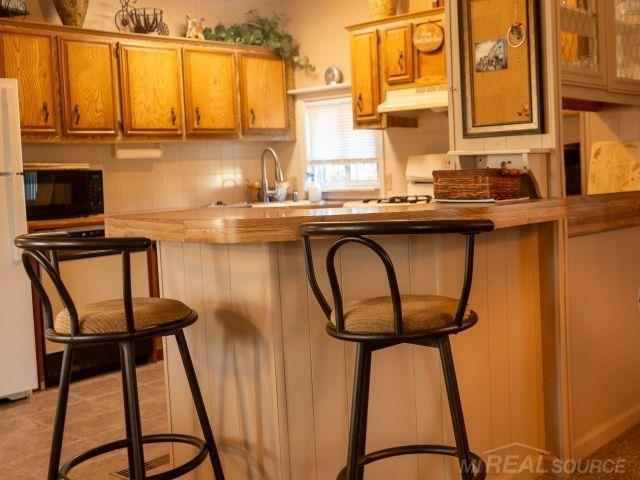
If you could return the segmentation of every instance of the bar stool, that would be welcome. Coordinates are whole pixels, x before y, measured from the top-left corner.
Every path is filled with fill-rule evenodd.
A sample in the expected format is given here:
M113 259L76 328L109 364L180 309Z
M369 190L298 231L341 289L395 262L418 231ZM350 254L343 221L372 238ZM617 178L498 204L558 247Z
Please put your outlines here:
M197 313L179 301L156 298L132 298L130 253L146 251L152 242L145 238L98 238L76 239L57 234L30 234L16 238L15 245L24 250L22 258L25 269L43 304L47 339L65 345L47 480L69 479L70 471L84 462L113 451L127 449L129 468L133 480L172 480L194 470L209 457L217 480L225 478L183 330L197 321ZM126 431L126 439L113 442L94 448L71 459L60 468L61 453L74 351L78 346L109 344L119 344L121 360ZM178 434L142 435L135 362L134 340L175 335L204 438ZM76 251L121 254L123 270L123 299L76 306L73 301L59 274L58 255L59 251ZM143 444L178 443L192 445L198 452L195 457L186 463L169 471L146 477ZM53 283L66 308L53 319L51 302L36 269L38 264Z
M375 222L309 223L301 227L308 279L313 292L328 320L326 329L328 334L343 341L356 342L357 347L347 465L337 476L338 480L363 480L365 465L391 457L413 454L432 454L458 457L463 480L483 480L486 476L486 466L480 457L470 451L455 371L449 335L457 334L474 326L478 320L477 314L467 308L473 273L474 240L477 234L492 231L495 225L489 221L447 221L429 222L407 221ZM455 438L456 447L436 445L411 445L389 448L366 454L365 447L366 439L372 352L404 343L438 348L440 354ZM423 234L461 234L467 236L465 275L460 299L429 295L401 295L392 261L384 249L368 237L383 235L419 235ZM390 288L391 296L372 298L344 305L335 265L335 256L339 249L349 243L360 244L372 250L384 264ZM321 290L315 275L310 237L333 237L339 237L327 251L326 265L333 301L333 310Z

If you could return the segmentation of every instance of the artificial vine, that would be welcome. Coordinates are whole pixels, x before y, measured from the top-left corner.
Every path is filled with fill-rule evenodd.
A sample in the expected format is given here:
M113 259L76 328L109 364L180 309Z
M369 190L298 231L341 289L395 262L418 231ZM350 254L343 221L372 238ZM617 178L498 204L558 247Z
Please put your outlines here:
M310 71L315 71L315 66L311 64L308 57L300 55L299 47L294 41L293 37L280 27L284 17L276 12L272 18L262 17L258 11L254 9L246 13L247 22L241 23L236 23L227 27L220 22L214 29L206 28L203 32L205 39L240 44L265 46L277 54L285 61L291 60L296 67Z

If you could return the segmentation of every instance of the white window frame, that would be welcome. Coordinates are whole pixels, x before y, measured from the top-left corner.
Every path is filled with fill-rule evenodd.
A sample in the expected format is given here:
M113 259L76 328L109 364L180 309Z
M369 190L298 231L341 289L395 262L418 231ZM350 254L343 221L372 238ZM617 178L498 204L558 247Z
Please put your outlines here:
M300 177L302 181L299 189L303 190L307 172L310 165L307 131L307 108L312 104L316 105L322 102L329 104L346 100L347 98L351 103L351 95L343 94L338 94L328 95L314 95L310 98L300 99L298 102L298 137L301 150L300 155L302 159L300 167ZM353 186L348 186L323 189L323 197L327 199L359 198L382 197L385 195L385 164L384 137L382 131L376 131L378 134L378 186L372 186L361 187Z

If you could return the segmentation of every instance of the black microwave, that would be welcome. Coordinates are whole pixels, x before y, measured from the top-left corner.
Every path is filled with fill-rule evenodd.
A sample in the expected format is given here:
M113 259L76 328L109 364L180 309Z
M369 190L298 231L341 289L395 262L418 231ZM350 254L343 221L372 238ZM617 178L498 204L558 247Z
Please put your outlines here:
M82 169L48 168L44 169L25 169L24 176L27 220L41 220L60 219L104 214L104 203L103 180L102 172L98 170Z

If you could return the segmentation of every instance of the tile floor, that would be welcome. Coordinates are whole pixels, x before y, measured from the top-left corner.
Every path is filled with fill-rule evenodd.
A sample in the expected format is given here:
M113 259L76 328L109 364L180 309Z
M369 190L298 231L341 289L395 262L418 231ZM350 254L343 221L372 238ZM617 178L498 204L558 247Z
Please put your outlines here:
M622 460L622 473L592 473L556 475L547 475L540 478L540 480L636 480L640 479L640 425L637 425L626 432L588 457L588 460L611 460L615 461Z
M31 399L13 403L0 403L0 480L41 480L46 478L57 388L35 394ZM97 445L124 438L124 421L120 373L113 373L73 383L71 387L63 453L63 460ZM164 376L162 363L138 367L139 390L144 434L150 434L169 431L164 388ZM640 479L640 425L631 429L593 454L589 459L616 459L621 458L625 460L625 473L614 475L546 475L540 480L625 480ZM111 480L122 478L112 474L127 468L127 458L123 451L101 457L75 470L74 479ZM147 461L167 455L169 451L165 445L145 447L145 457ZM153 474L166 470L169 466L153 469Z
M0 480L41 480L46 478L56 400L57 388L34 394L30 399L12 403L0 403ZM70 391L69 404L63 450L63 462L73 456L101 444L125 438L121 377L119 372L72 383ZM169 431L164 386L164 376L162 363L138 367L139 390L143 430L144 434L163 433ZM106 479L113 480L119 478L110 474L128 468L126 453L117 452L88 463L75 470L74 478ZM162 445L145 447L145 460L151 460L167 454L169 449ZM163 471L162 467L152 471L156 473Z

